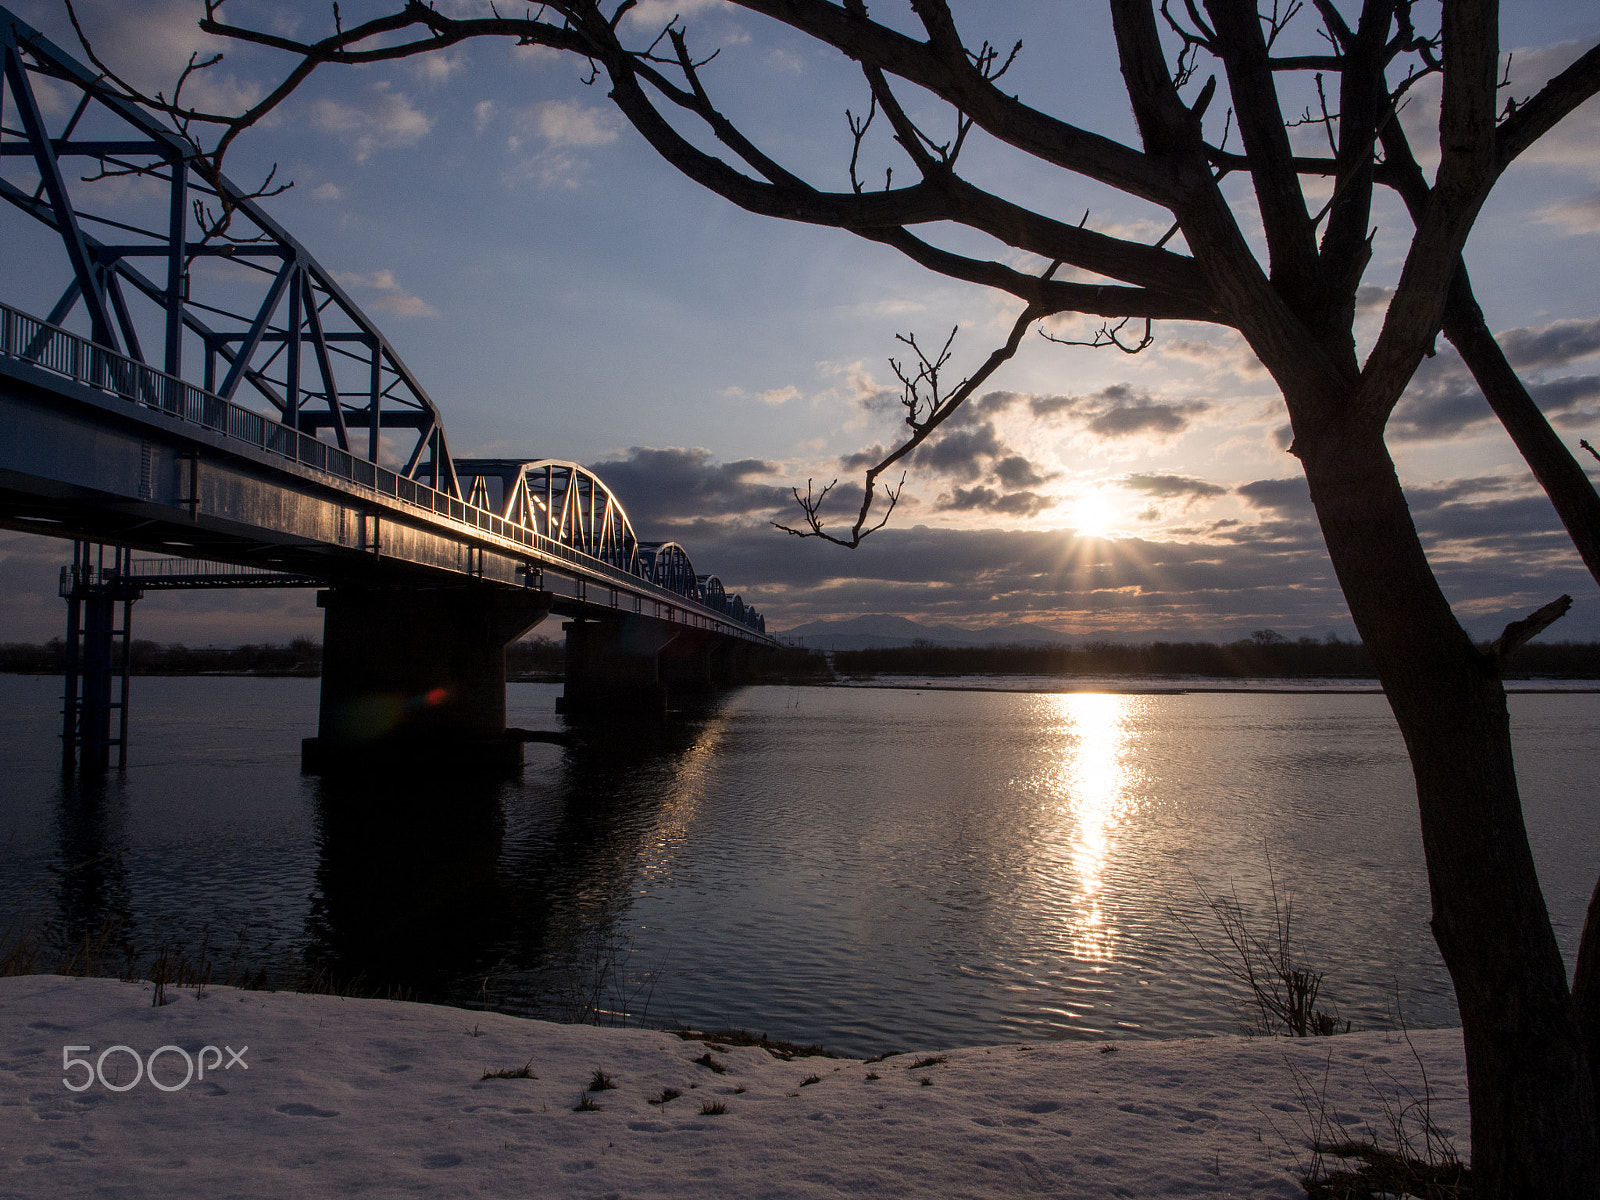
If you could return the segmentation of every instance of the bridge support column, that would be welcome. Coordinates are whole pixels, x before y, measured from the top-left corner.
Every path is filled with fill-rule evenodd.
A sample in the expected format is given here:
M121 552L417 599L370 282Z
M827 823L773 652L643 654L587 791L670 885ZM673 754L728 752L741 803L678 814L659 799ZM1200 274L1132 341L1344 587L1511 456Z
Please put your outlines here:
M429 765L492 770L515 769L521 763L522 743L505 735L505 647L549 614L551 593L466 587L338 589L318 593L325 624L318 735L303 742L302 768L313 773L349 767Z
M108 770L112 746L118 749L118 768L126 767L130 660L131 605L142 593L129 579L130 550L76 541L73 565L62 570L61 594L68 604L67 636L64 643L63 770L76 766L87 772ZM116 607L121 602L121 627L117 625ZM113 714L118 716L114 733Z
M674 696L711 694L727 686L724 665L726 640L701 629L689 628L662 651L659 662L660 677L669 694Z
M667 693L661 674L661 651L685 632L681 627L645 617L626 616L615 619L570 621L561 626L566 634L564 695L558 700L558 710L571 716L600 717L615 715L664 717Z

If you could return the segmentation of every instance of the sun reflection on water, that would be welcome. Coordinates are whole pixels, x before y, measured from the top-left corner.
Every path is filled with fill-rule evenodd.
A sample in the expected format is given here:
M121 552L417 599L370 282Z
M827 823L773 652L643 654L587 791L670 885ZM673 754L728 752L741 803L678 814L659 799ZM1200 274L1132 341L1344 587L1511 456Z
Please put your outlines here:
M1078 893L1073 899L1068 935L1075 955L1084 960L1107 963L1112 957L1117 931L1109 920L1104 893L1106 868L1115 844L1115 834L1130 811L1133 776L1130 755L1132 697L1106 694L1065 694L1054 697L1066 732L1074 741L1061 765L1058 812L1071 820L1069 855L1076 876Z

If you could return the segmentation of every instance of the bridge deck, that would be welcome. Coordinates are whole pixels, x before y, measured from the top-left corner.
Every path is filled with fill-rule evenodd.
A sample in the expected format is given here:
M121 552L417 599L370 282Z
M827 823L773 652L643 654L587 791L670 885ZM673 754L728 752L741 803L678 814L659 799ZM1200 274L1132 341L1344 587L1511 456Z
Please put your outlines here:
M0 523L13 529L118 542L157 552L182 553L312 577L332 584L482 580L485 584L552 591L557 613L578 618L633 613L765 644L772 639L723 613L575 549L522 524L354 455L192 385L0 304L0 421L9 433L0 446Z

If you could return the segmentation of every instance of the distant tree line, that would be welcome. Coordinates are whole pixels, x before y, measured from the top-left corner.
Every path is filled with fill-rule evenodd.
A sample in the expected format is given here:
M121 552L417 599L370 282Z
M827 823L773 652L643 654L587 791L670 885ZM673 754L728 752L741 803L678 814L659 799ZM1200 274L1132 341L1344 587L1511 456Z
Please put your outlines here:
M832 681L835 676L823 652L804 648L781 646L766 650L760 660L760 671L763 682L800 684Z
M506 671L508 679L536 679L552 677L561 677L564 671L564 643L541 636L515 642L506 648Z
M1363 645L1335 638L1290 640L1268 629L1231 643L1158 641L1138 644L1024 645L952 648L921 640L909 646L835 652L831 672L823 653L784 646L768 652L761 664L761 676L766 682L817 683L839 675L861 677L883 674L923 676L992 675L1090 676L1101 675L1185 675L1221 678L1373 678L1373 669ZM297 638L285 645L254 644L225 648L196 648L135 639L132 650L132 671L136 676L222 674L319 677L323 647L311 639ZM1600 678L1600 643L1537 642L1524 645L1509 660L1507 678ZM508 679L558 679L564 671L564 643L540 636L511 644L505 652ZM44 644L0 643L0 674L59 674L65 666L64 644L59 637Z
M930 676L979 674L1062 676L1085 675L1185 675L1222 678L1375 678L1375 671L1363 645L1333 637L1288 639L1269 629L1231 643L1157 641L1135 644L1092 642L1075 646L1025 645L950 648L921 640L905 647L840 651L833 655L834 668L845 677L887 674ZM1506 678L1600 678L1600 643L1540 642L1525 644L1509 659Z
M285 645L254 644L223 648L191 648L178 643L163 644L150 640L134 639L131 650L132 674L145 675L245 674L316 677L321 672L322 645L309 639L297 638ZM7 643L0 644L0 673L59 674L65 667L65 645L58 637L42 645Z
M247 645L238 647L193 649L177 643L166 644L137 639L132 643L131 673L141 676L219 674L319 677L323 658L321 644L301 637L285 645ZM512 643L506 650L507 679L518 680L560 679L564 671L564 642L540 636ZM832 677L822 653L781 646L771 650L759 661L761 677L768 682L805 682ZM65 667L65 646L58 637L44 644L0 643L0 673L27 674L60 674Z

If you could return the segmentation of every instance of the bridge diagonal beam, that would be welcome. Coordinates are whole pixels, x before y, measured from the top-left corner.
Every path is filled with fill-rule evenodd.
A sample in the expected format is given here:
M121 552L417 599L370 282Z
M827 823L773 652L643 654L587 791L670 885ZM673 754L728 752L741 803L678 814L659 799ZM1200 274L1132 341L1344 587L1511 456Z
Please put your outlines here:
M285 360L285 388L286 404L283 421L299 431L304 428L300 420L301 394L302 330L304 321L302 301L303 274L298 263L294 263L286 290L288 303L284 338L269 358L269 364L280 352Z
M103 266L98 270L105 280L105 291L111 303L112 309L123 335L127 355L142 363L146 361L126 299L120 285L118 272L108 266Z
M278 272L222 383L217 389L217 393L226 399L232 400L250 361L259 347L271 318L275 315L287 287L294 273L296 264L292 258L287 258ZM285 401L286 417L293 404L292 398Z
M316 358L338 445L343 450L349 451L349 437L338 388L317 306L308 281L303 279L302 284L305 295L304 303L306 322L311 334L312 347Z
M164 369L168 375L180 376L182 364L182 339L187 265L185 251L189 196L188 173L180 157L168 152L169 196L167 242L167 267L168 273L165 303Z
M71 204L66 184L18 49L14 30L10 27L0 31L0 55L4 55L3 74L9 85L22 127L41 178L41 185L55 218L82 297L89 312L95 341L112 350L120 350L103 295L99 289L84 237Z

